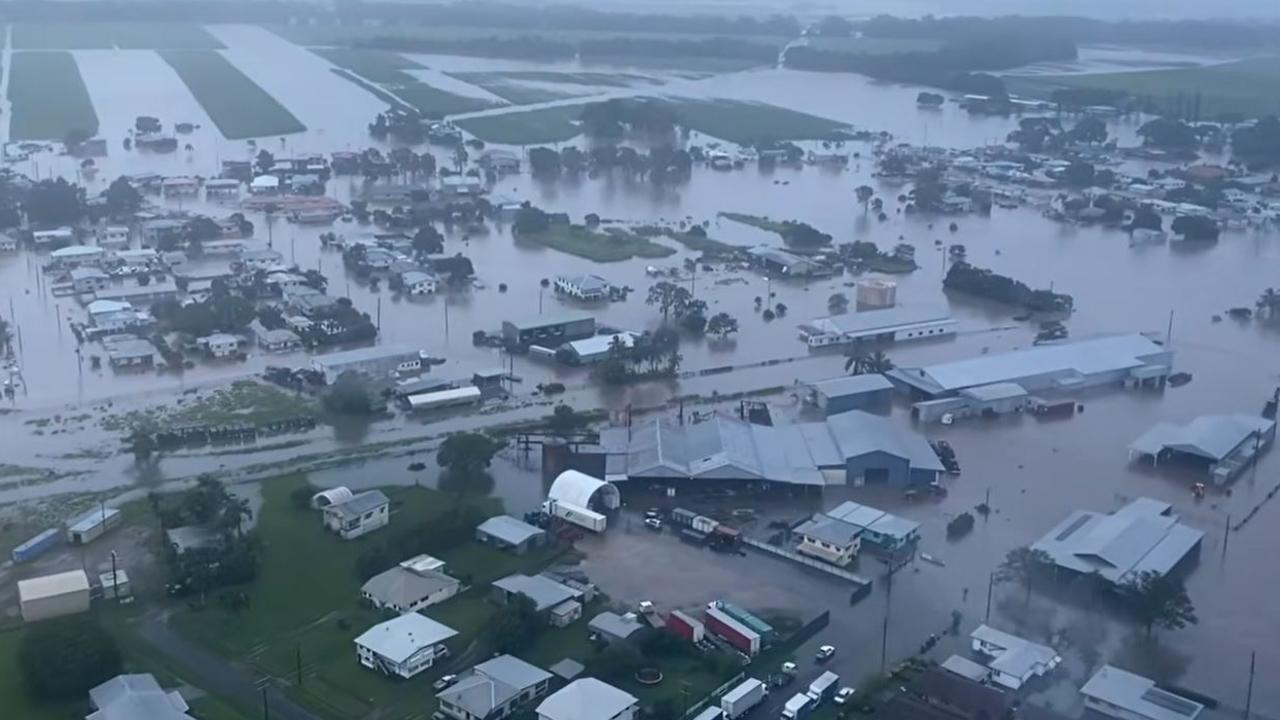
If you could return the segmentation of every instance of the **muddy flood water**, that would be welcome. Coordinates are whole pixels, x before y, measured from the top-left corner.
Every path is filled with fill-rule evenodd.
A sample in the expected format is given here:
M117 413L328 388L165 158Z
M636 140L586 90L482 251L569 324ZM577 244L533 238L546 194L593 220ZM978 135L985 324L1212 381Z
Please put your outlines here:
M949 498L905 507L901 498L832 488L822 506L853 496L923 521L924 549L946 565L919 565L894 582L893 611L898 618L919 617L919 628L945 627L952 609L961 606L968 622L981 616L987 577L1009 549L1031 543L1074 509L1110 510L1139 495L1164 499L1205 535L1200 563L1187 580L1200 624L1162 635L1155 649L1133 650L1132 625L1107 620L1080 642L1107 657L1129 656L1154 673L1242 708L1251 651L1258 652L1253 708L1276 717L1280 707L1280 617L1267 599L1280 590L1280 564L1269 556L1280 541L1279 504L1267 504L1238 532L1227 531L1280 484L1280 453L1269 453L1225 494L1194 502L1187 477L1128 466L1126 446L1157 421L1181 422L1208 413L1257 412L1280 380L1280 324L1212 320L1230 307L1251 306L1265 287L1280 285L1280 234L1254 231L1226 232L1215 245L1189 252L1170 245L1131 248L1124 232L1048 221L1034 205L954 220L905 216L896 197L908 188L874 180L869 145L850 142L845 149L863 155L842 171L812 167L722 172L697 166L690 181L661 188L613 177L539 181L525 174L503 178L491 192L582 219L586 212L629 223L708 221L710 237L740 245L781 244L777 236L717 217L726 210L808 222L841 242L870 239L886 250L901 241L916 245L919 270L895 278L900 305L948 307L961 326L956 339L886 348L897 365L925 364L1031 345L1036 328L1010 319L1015 311L942 293L947 244L964 243L970 262L1025 282L1074 295L1076 311L1066 323L1073 338L1108 332L1168 332L1176 370L1192 373L1192 383L1160 392L1098 391L1081 396L1086 411L1067 422L1042 423L1028 417L919 428L955 446L965 473L948 481ZM112 434L87 428L82 435L35 435L27 420L112 404L117 409L169 399L175 392L258 373L267 365L304 365L307 355L251 355L249 361L199 367L182 374L121 374L79 366L68 321L85 317L74 300L51 297L38 276L43 257L24 251L0 256L0 313L14 321L25 390L0 422L0 456L8 464L84 471L72 479L0 490L0 502L135 485L321 452L487 424L484 416L463 416L427 425L399 419L348 432L323 426L293 445L251 454L187 453L139 470ZM466 240L450 233L445 250L471 256L483 285L411 301L348 278L337 251L321 249L318 235L331 228L301 227L249 213L257 228L255 246L271 244L295 264L328 274L331 290L380 320L380 342L411 344L448 361L431 372L451 378L503 363L496 351L471 345L472 331L498 329L503 319L556 310L565 304L538 285L541 278L591 272L636 290L627 301L590 307L600 323L635 331L656 327L661 315L644 301L647 265L676 266L692 254L682 248L669 258L604 264L516 242L505 225ZM741 330L733 342L685 341L683 369L749 365L726 375L602 390L586 374L522 356L515 359L518 397L547 379L566 383L568 401L579 409L659 405L670 396L782 386L843 373L843 357L808 353L795 325L825 314L831 293L853 294L852 276L810 281L769 281L755 273L700 270L692 286L713 312L726 311L740 319ZM76 54L112 150L87 188L94 194L121 173L217 174L219 160L251 153L247 143L224 141L174 73L152 53L81 51ZM894 134L899 141L965 148L1003 140L1015 119L972 117L950 104L936 113L916 110L914 89L854 77L761 69L698 81L672 81L659 92L763 101ZM259 28L216 27L231 60L311 128L303 134L258 142L279 155L368 147L365 125L382 106L374 97L328 72L328 62ZM122 151L119 142L137 114L202 125L187 140L195 149L157 157ZM313 474L316 484L413 482L406 463L427 461L426 482L435 482L429 442L407 453ZM495 490L515 512L535 508L543 493L537 474L507 452L495 466ZM833 609L859 641L878 641L883 602ZM988 490L995 513L960 543L945 541L945 521L985 500ZM541 65L434 57L423 63L437 70L546 68ZM71 160L45 154L14 168L32 175L75 174ZM884 199L889 218L883 223L864 213L852 190L865 182ZM1055 624L1080 624L1079 610L1038 597L1032 607L1056 615ZM753 299L772 291L787 315L768 323L752 309ZM336 178L327 191L344 202L359 190L359 180ZM891 643L891 654L908 655L921 639L906 632ZM501 420L545 415L546 405L515 406ZM1136 120L1110 124L1122 144L1133 144ZM339 222L331 230L350 236L369 229ZM100 455L75 459L73 451L88 446L107 449ZM189 203L182 208L224 214L230 210ZM796 360L772 367L754 367L763 360ZM899 405L893 416L906 425L907 408Z

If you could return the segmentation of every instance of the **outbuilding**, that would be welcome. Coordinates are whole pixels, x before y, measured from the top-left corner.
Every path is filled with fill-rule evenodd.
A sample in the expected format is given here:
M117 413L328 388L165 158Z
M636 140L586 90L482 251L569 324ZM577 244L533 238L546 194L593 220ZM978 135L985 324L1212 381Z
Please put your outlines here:
M90 603L90 588L88 576L82 568L66 572L18 581L20 610L23 620L29 622L88 611Z
M829 414L836 414L852 410L862 410L867 411L887 409L891 403L893 385L881 374L874 373L827 379L810 383L808 401Z
M546 541L546 534L544 530L508 515L499 515L487 519L476 528L476 539L481 542L505 549L517 554L523 554L534 548L544 545Z
M344 501L327 506L323 510L325 527L337 533L344 539L351 540L389 524L389 499L380 490L370 490L355 495Z
M96 539L109 530L119 525L123 519L118 508L101 507L87 512L69 522L67 529L67 541L73 545L85 545Z
M573 340L591 337L596 333L595 317L587 313L578 311L565 311L565 312L541 314L524 319L504 322L502 328L503 342L510 347L526 347L532 344L553 347Z
M599 613L589 621L588 626L590 633L596 638L609 643L625 641L633 637L646 626L639 621L634 613L619 614L609 611Z

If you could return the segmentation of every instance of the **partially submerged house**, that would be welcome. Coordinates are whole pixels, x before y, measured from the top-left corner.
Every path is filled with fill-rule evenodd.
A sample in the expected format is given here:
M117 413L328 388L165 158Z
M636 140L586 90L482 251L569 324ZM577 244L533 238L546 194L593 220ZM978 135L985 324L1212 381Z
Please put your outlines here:
M1096 672L1080 689L1086 708L1106 716L1123 720L1195 720L1204 710L1203 704L1158 686L1153 680L1106 664Z
M945 308L925 306L899 306L816 318L808 323L799 326L801 338L810 349L863 341L896 342L945 337L955 334L957 323Z
M796 551L837 565L848 565L865 546L883 554L897 553L919 541L919 523L875 508L850 501L846 501L826 512L816 514L793 531L798 540Z
M983 657L990 674L989 678L992 682L1017 691L1026 683L1053 670L1061 663L1061 658L1053 648L1004 632L983 624L970 633L973 651Z
M1158 465L1163 460L1181 460L1205 466L1210 480L1214 485L1223 485L1232 481L1274 443L1276 434L1276 422L1263 417L1238 413L1226 415L1207 415L1196 417L1184 426L1160 422L1129 445L1130 458L1149 458L1153 465Z

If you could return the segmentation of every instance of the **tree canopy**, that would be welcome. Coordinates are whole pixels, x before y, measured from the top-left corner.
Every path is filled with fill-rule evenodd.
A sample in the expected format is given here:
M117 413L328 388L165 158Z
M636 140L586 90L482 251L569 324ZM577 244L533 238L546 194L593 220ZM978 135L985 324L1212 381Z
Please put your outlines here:
M488 479L488 469L494 456L503 444L483 433L460 432L449 435L443 442L437 454L437 463L447 474L450 486L462 490L483 486Z
M1170 630L1180 629L1199 622L1194 607L1181 580L1166 574L1144 570L1122 586L1122 596L1149 636L1155 627Z
M18 664L27 691L35 698L51 701L82 700L90 689L121 673L123 669L122 658L114 638L101 627L91 615L81 614L48 620L27 626L22 636L18 651Z

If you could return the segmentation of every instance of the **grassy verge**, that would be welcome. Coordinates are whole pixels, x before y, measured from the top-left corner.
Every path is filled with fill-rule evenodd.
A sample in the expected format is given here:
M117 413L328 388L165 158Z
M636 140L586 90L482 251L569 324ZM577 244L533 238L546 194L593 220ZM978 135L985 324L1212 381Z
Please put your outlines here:
M72 49L219 49L225 46L201 25L189 23L161 22L85 22L25 22L14 24L12 34L13 47L19 50Z
M455 94L431 86L405 71L424 68L418 63L395 53L378 50L339 48L315 48L314 52L345 71L344 77L358 84L394 106L400 106L406 103L426 115L436 117L482 110L494 107L494 103L478 98ZM394 100L398 97L403 103Z
M657 243L636 233L620 228L608 228L603 233L578 225L555 224L542 233L518 235L518 240L540 245L598 262L618 262L636 257L645 258L660 258L675 254L675 249Z
M744 224L763 230L776 233L780 235L784 233L786 229L785 223L772 220L766 217L734 212L720 212L720 216L733 221Z
M788 140L827 140L841 137L846 124L809 114L772 105L734 100L682 100L669 100L683 126L726 141L742 144Z
M522 145L542 144L563 142L572 139L581 133L576 121L582 111L583 105L564 105L533 110L504 113L457 120L456 124L482 141L501 144Z
M466 75L489 75L489 73L448 73L453 77L483 89L514 105L526 105L547 102L581 96L586 93L551 89L527 85L517 81L492 78L467 78Z
M261 424L299 416L315 416L318 411L316 403L307 397L287 391L275 386L251 380L237 380L226 386L189 397L183 394L171 405L161 405L103 417L99 426L108 431L123 431L137 426L176 425L223 425L240 423Z
M8 94L12 107L10 122L10 139L15 140L62 140L72 130L83 131L93 135L98 132L98 118L74 57L68 51L14 52Z
M637 85L663 84L661 80L646 76L629 73L588 72L518 71L499 72L468 72L448 73L453 77L482 88L514 104L531 104L584 95L611 88L625 88ZM558 89L527 84L536 83L543 85L567 86L573 89Z
M1199 99L1201 117L1208 119L1220 113L1242 113L1250 118L1280 112L1280 97L1274 92L1262 92L1261 88L1274 88L1280 81L1280 57L1257 57L1211 66L1128 72L1070 75L1019 76L1006 78L1010 92L1046 98L1050 98L1053 90L1063 88L1092 88L1124 91L1137 98L1141 104L1157 112L1184 112L1194 99Z
M374 84L367 81L351 72L341 68L330 68L331 72L344 79L355 84L374 95L392 107L401 110L413 109L398 98Z
M693 251L716 256L729 256L745 249L745 248L720 241L706 236L659 225L640 225L632 228L634 233L643 237L665 237L673 240Z
M305 126L282 105L218 52L206 50L161 51L160 55L178 74L226 139L239 139L290 134L305 131Z

